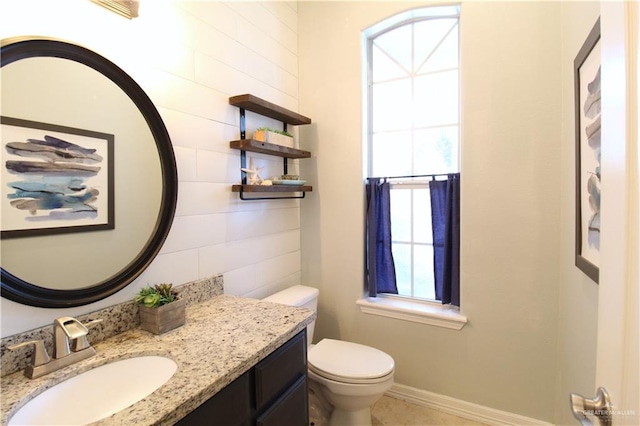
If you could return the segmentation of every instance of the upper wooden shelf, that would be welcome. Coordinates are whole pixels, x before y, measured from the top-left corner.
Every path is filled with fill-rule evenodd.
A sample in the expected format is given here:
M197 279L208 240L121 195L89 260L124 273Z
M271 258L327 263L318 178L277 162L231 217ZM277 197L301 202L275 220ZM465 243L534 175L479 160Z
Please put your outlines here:
M242 95L234 96L229 98L229 103L234 106L268 117L293 125L302 125L312 123L311 119L302 115L279 106L250 94L244 94Z
M260 141L253 139L234 140L230 142L230 148L246 151L254 152L276 156L295 159L300 158L310 158L311 154L309 151L306 151L279 145Z

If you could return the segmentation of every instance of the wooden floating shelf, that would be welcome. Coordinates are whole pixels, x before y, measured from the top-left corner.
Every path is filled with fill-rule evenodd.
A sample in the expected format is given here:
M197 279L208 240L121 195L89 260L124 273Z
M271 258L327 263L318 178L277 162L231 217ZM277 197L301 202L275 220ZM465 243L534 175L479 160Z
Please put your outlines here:
M229 97L229 103L239 108L240 116L240 133L242 138L246 137L246 121L245 110L283 122L284 130L287 130L287 124L296 125L311 124L311 119L302 115L250 94ZM240 162L242 170L247 168L247 159L246 152L259 153L283 158L283 174L288 174L288 159L302 159L311 157L311 152L253 139L242 139L230 142L230 148L240 150ZM312 191L312 187L303 185L252 185L242 184L240 185L232 185L232 192L239 193L240 200L248 200L301 199L305 197L306 193ZM265 194L287 193L290 195L260 197L260 193ZM242 182L247 182L245 173L242 173ZM245 199L245 193L254 194Z
M250 94L244 94L242 95L234 96L229 98L229 103L234 106L268 117L293 125L302 125L311 123L311 119L302 115L272 103Z
M271 155L288 158L310 158L312 154L308 151L306 151L288 147L260 141L253 139L243 139L230 142L230 148L235 149Z
M312 192L312 186L277 185L232 185L232 192L261 193L268 193L291 192Z

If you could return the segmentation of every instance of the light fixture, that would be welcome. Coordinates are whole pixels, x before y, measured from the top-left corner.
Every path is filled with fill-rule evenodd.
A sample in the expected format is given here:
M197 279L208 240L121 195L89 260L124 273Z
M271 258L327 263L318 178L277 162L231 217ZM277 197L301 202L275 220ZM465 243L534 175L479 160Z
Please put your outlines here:
M138 17L139 0L91 0L94 2L108 9L126 17L130 19Z

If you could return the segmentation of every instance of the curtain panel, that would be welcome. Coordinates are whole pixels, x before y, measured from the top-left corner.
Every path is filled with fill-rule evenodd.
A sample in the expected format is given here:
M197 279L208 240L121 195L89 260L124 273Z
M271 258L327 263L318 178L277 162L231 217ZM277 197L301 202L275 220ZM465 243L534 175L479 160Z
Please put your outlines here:
M434 275L436 299L445 304L460 306L460 181L460 173L448 175L447 180L433 181L429 183L431 201L433 242L434 250Z
M366 186L367 211L366 222L366 284L370 297L375 297L379 293L388 293L397 294L395 267L392 252L391 227L390 198L390 184L383 179L368 179Z

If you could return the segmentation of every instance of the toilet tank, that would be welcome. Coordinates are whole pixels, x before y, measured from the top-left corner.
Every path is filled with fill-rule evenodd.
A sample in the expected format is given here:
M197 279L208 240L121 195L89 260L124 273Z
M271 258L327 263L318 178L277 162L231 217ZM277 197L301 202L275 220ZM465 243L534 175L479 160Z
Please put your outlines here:
M319 292L316 288L300 285L295 285L279 292L273 294L263 299L265 301L282 304L290 306L302 307L317 311L317 304ZM307 341L309 345L313 340L313 335L315 323L315 320L307 326Z

